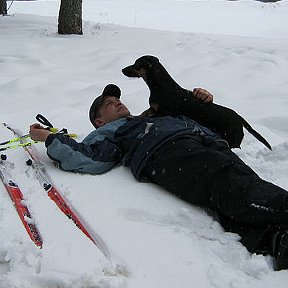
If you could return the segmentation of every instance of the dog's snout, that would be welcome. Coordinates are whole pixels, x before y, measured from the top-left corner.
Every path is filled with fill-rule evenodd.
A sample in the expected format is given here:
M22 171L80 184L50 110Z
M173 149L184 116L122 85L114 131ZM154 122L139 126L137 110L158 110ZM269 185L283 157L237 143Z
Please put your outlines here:
M135 69L134 65L129 65L131 66L128 66L122 69L122 72L125 76L130 77L140 77L139 72L137 69Z
M126 76L130 77L129 74L131 74L131 66L128 66L122 69L122 73Z

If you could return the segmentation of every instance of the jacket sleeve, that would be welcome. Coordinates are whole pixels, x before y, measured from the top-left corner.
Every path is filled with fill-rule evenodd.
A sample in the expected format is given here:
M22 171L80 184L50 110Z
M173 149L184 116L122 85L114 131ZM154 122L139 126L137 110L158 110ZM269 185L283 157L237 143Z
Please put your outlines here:
M75 172L93 174L101 174L111 169L121 161L120 151L116 144L107 137L100 141L96 141L90 145L82 143L79 143L73 139L63 135L55 134L50 134L44 143L47 148L47 153L50 158L58 163L61 169Z

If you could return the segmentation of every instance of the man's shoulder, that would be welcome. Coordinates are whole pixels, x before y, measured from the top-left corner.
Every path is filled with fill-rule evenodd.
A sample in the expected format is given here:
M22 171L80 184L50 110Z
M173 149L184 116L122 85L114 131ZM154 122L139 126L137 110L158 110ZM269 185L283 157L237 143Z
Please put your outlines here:
M96 141L101 141L108 137L113 138L114 135L116 130L127 122L127 120L126 118L123 118L119 119L110 123L105 124L104 126L100 127L93 131L85 137L82 143L87 144L92 144Z

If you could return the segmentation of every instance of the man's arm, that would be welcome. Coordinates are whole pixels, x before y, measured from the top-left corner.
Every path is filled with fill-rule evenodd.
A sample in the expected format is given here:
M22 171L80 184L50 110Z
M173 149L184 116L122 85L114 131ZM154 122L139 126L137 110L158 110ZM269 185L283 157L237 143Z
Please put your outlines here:
M50 158L56 162L57 162L60 168L66 171L70 171L91 174L100 174L110 170L120 162L120 153L118 147L111 141L109 139L101 138L101 141L96 141L91 145L80 143L67 136L59 134L52 134L37 123L30 126L30 135L33 140L40 141L45 141L45 145L47 148L47 153Z

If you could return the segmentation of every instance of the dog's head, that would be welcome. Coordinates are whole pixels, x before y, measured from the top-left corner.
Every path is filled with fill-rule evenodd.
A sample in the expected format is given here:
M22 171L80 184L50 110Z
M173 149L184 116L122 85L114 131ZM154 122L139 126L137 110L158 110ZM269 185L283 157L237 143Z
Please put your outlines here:
M147 73L152 67L156 68L158 64L159 66L159 60L157 57L149 55L145 55L137 59L134 64L126 67L122 69L122 72L125 76L130 77L140 77L144 79L145 81L147 78Z

